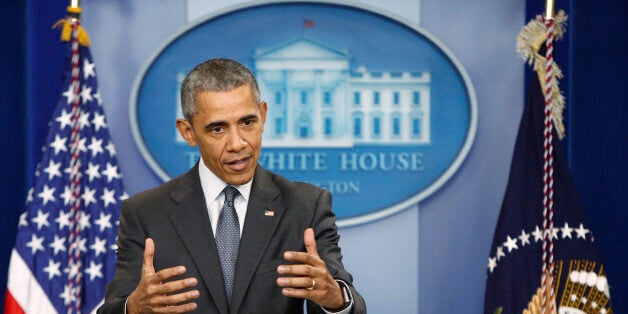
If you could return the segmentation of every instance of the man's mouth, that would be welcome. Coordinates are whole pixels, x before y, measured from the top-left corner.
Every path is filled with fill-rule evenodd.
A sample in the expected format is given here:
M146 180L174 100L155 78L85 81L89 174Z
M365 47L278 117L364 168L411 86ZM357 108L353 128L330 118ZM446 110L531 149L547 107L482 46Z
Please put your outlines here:
M247 166L250 159L250 157L246 157L238 159L232 161L226 162L226 165L231 169L235 171L240 171L244 170Z

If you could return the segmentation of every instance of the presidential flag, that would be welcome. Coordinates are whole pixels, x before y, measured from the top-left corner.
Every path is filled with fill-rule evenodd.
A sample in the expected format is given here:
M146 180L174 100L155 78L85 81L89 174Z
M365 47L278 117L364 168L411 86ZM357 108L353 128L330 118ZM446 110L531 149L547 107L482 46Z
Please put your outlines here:
M115 256L117 229L121 201L127 197L121 181L122 176L116 161L116 151L110 137L96 78L96 69L88 47L79 43L79 37L85 45L88 41L76 15L63 21L68 39L65 71L61 94L58 100L40 162L35 173L34 183L27 196L24 211L19 220L16 243L11 256L4 313L92 313L102 303L106 284L112 279L115 269Z
M612 313L608 280L595 248L594 237L588 224L584 221L582 210L560 142L555 132L553 136L553 228L543 225L544 169L544 133L545 116L544 94L535 74L531 74L526 93L525 104L512 159L509 181L499 217L487 265L487 282L485 298L485 314L525 313L551 313L551 306L546 306L543 312L542 274L543 268L543 238L553 241L553 298L547 298L558 314L584 313L607 314Z

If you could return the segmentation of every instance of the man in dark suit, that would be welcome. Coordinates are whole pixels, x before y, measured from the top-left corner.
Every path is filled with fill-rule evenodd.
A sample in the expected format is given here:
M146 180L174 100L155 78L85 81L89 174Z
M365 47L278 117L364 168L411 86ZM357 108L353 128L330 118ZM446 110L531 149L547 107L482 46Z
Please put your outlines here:
M260 99L257 83L252 73L240 63L225 59L212 59L195 67L182 82L181 101L185 119L178 119L176 125L180 133L190 146L198 145L201 155L199 162L188 172L154 189L140 193L123 203L119 229L117 269L113 281L107 286L106 299L99 313L185 312L196 311L203 313L299 313L303 311L303 301L307 299L307 310L311 313L366 313L365 302L352 285L352 277L343 267L338 235L329 192L304 183L292 182L257 165L260 152L267 107Z

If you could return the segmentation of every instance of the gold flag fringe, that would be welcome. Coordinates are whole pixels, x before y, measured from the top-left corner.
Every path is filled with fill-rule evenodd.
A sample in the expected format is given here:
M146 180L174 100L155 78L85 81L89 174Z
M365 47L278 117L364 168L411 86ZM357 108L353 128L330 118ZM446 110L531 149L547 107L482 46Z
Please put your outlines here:
M68 41L71 39L72 27L71 23L70 18L66 18L58 21L52 26L53 29L62 27L61 36L61 41ZM85 47L90 46L90 39L88 34L86 30L80 25L78 27L78 38L79 44Z
M529 65L533 65L533 68L537 73L542 90L545 90L545 62L546 58L538 53L540 48L547 38L547 29L540 14L523 28L516 39L517 43L517 51ZM560 139L564 138L565 132L563 121L563 111L565 107L565 98L560 90L558 82L563 76L562 72L555 62L552 65L553 72L552 81L552 118ZM565 25L567 18L564 11L560 10L554 17L555 29L554 39L558 40L565 34Z

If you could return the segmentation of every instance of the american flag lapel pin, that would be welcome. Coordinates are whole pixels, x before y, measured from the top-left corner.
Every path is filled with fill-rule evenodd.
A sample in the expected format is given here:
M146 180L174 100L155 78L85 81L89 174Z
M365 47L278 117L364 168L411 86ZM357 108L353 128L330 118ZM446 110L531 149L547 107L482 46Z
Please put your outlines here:
M275 213L276 212L268 210L264 212L265 216L274 217Z

